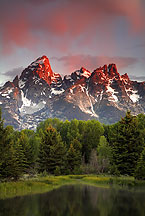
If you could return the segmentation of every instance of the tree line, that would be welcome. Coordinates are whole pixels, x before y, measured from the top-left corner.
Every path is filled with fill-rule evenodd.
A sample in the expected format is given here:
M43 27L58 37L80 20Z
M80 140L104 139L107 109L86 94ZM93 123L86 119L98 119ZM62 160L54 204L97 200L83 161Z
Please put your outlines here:
M17 180L25 174L32 175L39 173L44 174L52 174L56 175L71 174L92 174L90 173L99 174L106 173L114 175L126 175L135 176L136 179L145 179L145 114L140 114L137 116L133 116L130 111L127 112L125 117L120 119L120 121L111 125L105 125L95 120L91 120L85 121L76 119L69 121L68 120L62 121L56 118L52 119L48 119L40 123L35 131L27 129L19 131L14 130L12 126L8 126L4 127L4 121L0 110L0 180Z

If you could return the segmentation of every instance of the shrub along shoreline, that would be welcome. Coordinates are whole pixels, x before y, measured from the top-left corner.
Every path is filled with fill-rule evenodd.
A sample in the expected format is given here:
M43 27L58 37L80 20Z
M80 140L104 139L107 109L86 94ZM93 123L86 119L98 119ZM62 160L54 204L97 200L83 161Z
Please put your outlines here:
M130 177L124 176L121 177L92 175L75 175L55 176L52 175L44 177L40 176L34 178L26 179L22 179L16 182L1 182L0 185L0 199L4 199L27 195L38 194L48 192L54 189L56 189L60 187L65 185L80 184L84 184L98 187L109 188L114 187L118 189L126 189L124 190L136 189L141 186L145 186L145 181L137 180L134 179L134 177Z

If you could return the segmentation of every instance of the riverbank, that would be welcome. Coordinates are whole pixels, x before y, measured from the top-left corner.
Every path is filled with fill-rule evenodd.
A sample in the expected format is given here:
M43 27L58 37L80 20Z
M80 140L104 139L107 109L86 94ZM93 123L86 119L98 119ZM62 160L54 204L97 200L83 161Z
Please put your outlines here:
M34 178L24 179L19 180L21 181L13 182L6 182L0 183L0 199L3 199L10 198L18 196L22 196L30 194L44 193L64 185L69 184L85 184L92 185L94 186L107 188L115 186L115 187L122 188L122 187L127 189L132 187L137 186L145 185L145 181L138 181L136 180L132 177L118 177L106 176L86 175L77 175L57 176L50 176L52 175L44 177L38 176Z

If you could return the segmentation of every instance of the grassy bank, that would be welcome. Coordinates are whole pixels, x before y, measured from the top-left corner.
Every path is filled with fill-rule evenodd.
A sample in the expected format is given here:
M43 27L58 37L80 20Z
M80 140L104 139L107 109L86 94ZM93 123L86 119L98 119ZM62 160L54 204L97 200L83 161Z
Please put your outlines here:
M95 186L108 188L112 186L118 187L119 188L121 187L126 188L141 185L145 185L145 181L137 181L132 177L117 177L105 176L85 175L69 175L67 176L57 176L37 177L29 179L21 180L17 182L8 182L0 183L0 199L4 199L17 196L21 196L31 194L42 193L50 191L63 185L70 184L86 184Z

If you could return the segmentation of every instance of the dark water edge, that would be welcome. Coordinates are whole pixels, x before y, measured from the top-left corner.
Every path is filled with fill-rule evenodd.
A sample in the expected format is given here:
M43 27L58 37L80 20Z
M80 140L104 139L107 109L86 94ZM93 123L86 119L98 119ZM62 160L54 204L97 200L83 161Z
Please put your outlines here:
M111 188L108 189L104 188L100 188L87 185L70 185L66 186L63 186L58 189L53 190L47 193L41 194L18 197L12 198L13 199L0 200L0 216L145 216L145 187L138 191L133 191Z

